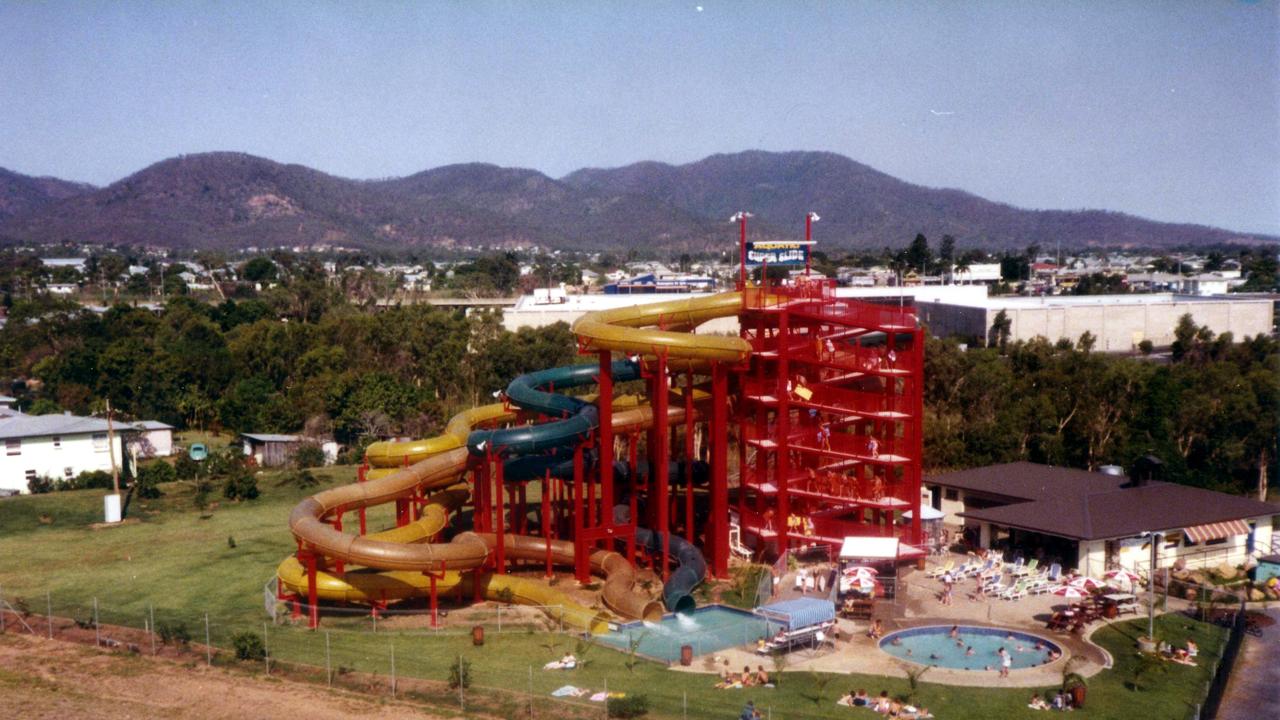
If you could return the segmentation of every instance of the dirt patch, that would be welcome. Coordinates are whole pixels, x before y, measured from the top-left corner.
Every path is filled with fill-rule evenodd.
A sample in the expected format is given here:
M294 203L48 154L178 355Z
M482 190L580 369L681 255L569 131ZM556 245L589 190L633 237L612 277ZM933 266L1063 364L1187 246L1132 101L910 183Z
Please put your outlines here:
M425 720L451 716L428 713L404 703L278 679L257 677L195 662L181 663L32 636L11 634L0 635L0 717L45 718L63 720L68 717L185 719L206 718L238 720L248 717L291 717L303 712L312 720L348 720L352 717Z

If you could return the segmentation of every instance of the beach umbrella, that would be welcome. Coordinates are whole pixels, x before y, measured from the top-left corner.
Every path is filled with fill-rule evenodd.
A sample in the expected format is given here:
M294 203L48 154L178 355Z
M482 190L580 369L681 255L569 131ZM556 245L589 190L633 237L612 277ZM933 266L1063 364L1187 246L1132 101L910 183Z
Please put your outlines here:
M1069 585L1062 585L1052 591L1053 594L1067 598L1082 598L1086 596L1085 590Z
M1072 587L1084 591L1090 591L1101 588L1103 584L1096 580L1087 576L1081 576L1073 579L1067 584Z
M868 575L873 576L878 575L878 571L874 568L866 566L852 566L844 568L844 574L852 576L857 576Z
M1105 579L1112 580L1129 585L1132 585L1140 581L1140 577L1135 573L1122 569L1117 569L1107 572L1104 576Z

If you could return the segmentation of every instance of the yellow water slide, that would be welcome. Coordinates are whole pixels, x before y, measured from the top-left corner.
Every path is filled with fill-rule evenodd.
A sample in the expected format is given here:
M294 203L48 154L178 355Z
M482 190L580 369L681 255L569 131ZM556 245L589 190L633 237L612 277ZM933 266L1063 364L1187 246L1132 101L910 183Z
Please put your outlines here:
M465 410L451 419L442 435L420 441L373 443L365 453L373 469L367 482L351 484L319 492L296 505L289 518L291 532L302 545L322 556L316 576L317 597L330 600L368 602L421 596L429 592L430 580L424 573L444 574L435 584L439 594L462 587L463 592L474 592L469 571L481 566L496 546L496 537L465 531L446 543L429 542L445 525L447 513L465 503L464 491L447 491L432 496L419 520L402 527L362 536L343 533L326 522L334 513L391 502L419 492L437 491L455 485L468 464L467 436L476 426L514 423L516 413L500 403ZM750 354L750 344L737 337L684 333L711 319L735 315L741 310L741 294L735 292L688 300L669 301L589 313L573 324L586 350L611 350L649 356L665 350L669 360L700 365L708 361L742 361ZM563 607L562 620L574 626L602 633L608 617L572 601L568 596L538 581L481 572L482 594L491 600L513 595L520 603ZM653 620L662 614L661 604L634 592L635 571L621 554L599 550L591 556L592 571L606 576L602 595L606 607L623 617ZM615 433L643 429L653 423L650 407L623 400L612 417ZM504 554L514 559L542 560L549 549L542 538L505 535ZM306 570L293 555L282 562L277 574L284 588L305 596L309 592ZM567 541L550 541L553 562L572 564L573 544ZM683 422L684 409L673 404L668 413L669 423ZM338 561L351 566L340 576L327 571Z

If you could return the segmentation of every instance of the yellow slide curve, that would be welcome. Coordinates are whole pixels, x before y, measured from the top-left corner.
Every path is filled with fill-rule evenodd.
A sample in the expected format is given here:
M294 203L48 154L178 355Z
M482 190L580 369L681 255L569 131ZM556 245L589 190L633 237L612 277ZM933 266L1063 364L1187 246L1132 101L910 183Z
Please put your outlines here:
M322 491L300 502L289 515L290 530L302 546L323 556L316 578L317 597L328 600L363 602L403 599L427 594L431 582L424 572L445 573L436 583L437 593L472 592L470 571L482 565L496 546L495 536L464 531L447 543L427 542L444 528L447 514L466 503L466 490L444 490L457 483L468 462L467 437L474 427L514 423L515 412L498 403L465 410L451 419L442 435L419 441L373 443L365 453L370 464L379 469L368 480ZM736 315L741 309L742 293L732 292L689 300L669 301L588 313L572 326L586 350L610 350L649 356L664 350L674 366L701 366L710 361L742 362L750 353L750 345L740 338L682 332L714 318ZM537 580L481 572L482 594L488 599L512 598L521 603L565 608L558 616L567 624L594 632L607 631L607 615L576 603L565 594ZM590 556L592 571L605 575L602 596L605 606L622 617L655 620L663 614L661 604L634 592L635 571L621 554L599 550ZM333 528L325 519L336 513L390 502L419 492L445 491L432 495L419 520L406 526L363 536L351 535ZM540 538L506 534L503 553L514 559L543 560L548 545ZM650 407L620 403L612 424L616 433L647 428L653 420ZM283 589L307 596L307 572L294 555L282 561L276 573ZM550 541L553 562L571 565L574 545L567 541ZM684 408L673 405L668 412L669 422L683 422ZM327 571L336 560L350 565L340 577Z

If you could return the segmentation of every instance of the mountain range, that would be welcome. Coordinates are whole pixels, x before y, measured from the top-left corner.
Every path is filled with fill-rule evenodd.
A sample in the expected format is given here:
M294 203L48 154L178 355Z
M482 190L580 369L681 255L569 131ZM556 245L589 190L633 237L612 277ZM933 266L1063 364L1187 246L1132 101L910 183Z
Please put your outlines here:
M14 244L78 243L155 246L187 249L333 245L375 248L539 246L589 250L639 247L686 251L732 246L737 232L726 220L740 208L753 212L749 233L756 239L796 239L807 211L822 216L813 233L822 246L842 249L899 247L921 232L933 240L949 233L961 244L994 250L1060 243L1064 248L1189 246L1216 243L1280 242L1279 237L1185 224L1161 223L1107 210L1027 210L984 199L959 190L929 188L908 183L832 152L748 152L714 155L682 166L647 161L612 169L581 168L557 180L537 171L476 163L444 166L401 178L378 180L353 180L245 154L223 152L181 156L164 160L103 188L49 178L34 178L0 169L0 242Z

